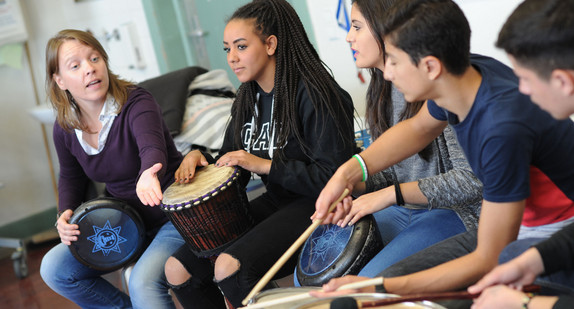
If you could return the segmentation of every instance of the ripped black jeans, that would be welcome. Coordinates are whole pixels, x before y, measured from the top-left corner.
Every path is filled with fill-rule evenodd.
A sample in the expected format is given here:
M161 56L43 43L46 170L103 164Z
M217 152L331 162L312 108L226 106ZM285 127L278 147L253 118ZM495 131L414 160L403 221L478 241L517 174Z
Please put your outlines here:
M189 281L179 286L172 287L174 293L184 308L226 308L221 292L234 307L242 307L241 303L257 283L296 240L312 223L310 217L315 211L315 201L308 198L297 198L286 201L276 201L267 194L263 195L250 202L250 211L257 223L254 228L237 240L224 251L239 261L240 267L238 271L230 276L216 283L213 277L213 267L210 259L197 257L185 246L181 247L173 256L179 260L192 276ZM292 274L297 262L298 253L295 253L276 275L275 280Z

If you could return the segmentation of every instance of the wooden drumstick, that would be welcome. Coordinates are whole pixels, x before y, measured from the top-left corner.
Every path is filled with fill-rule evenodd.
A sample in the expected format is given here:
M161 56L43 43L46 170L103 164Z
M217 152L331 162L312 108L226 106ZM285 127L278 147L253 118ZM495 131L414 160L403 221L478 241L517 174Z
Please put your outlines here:
M307 239L318 226L322 223L324 219L316 219L293 244L279 259L271 268L260 280L242 302L244 306L248 303L250 299L254 297L272 278L280 269L295 252ZM334 202L330 206L327 214L331 212L349 193L349 190L346 188L339 198Z
M275 299L247 306L243 308L249 309L270 308L274 306L287 303L299 301L314 297L308 292L302 293ZM370 286L381 285L383 284L383 277L378 277L372 279L361 281L351 283L343 285L336 289L338 291L343 290L354 289L358 289ZM321 289L316 291L323 291Z
M360 308L371 308L378 307L406 302L427 301L445 300L466 299L473 299L478 297L481 293L472 294L466 291L456 291L454 292L447 292L427 293L413 294L402 296L370 301L361 301L355 300L360 304ZM522 291L526 293L534 293L540 291L540 286L534 285L528 285L523 287Z

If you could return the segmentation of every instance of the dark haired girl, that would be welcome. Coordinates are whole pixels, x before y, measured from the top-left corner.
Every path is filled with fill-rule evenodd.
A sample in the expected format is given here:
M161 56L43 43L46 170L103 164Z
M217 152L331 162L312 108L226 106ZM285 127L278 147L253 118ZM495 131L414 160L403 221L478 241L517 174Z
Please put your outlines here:
M179 300L186 308L226 308L220 290L233 306L241 306L241 302L256 284L311 223L309 217L313 214L316 197L337 167L351 157L355 149L352 118L353 108L350 96L338 86L310 42L294 9L284 0L255 0L237 10L230 18L224 32L223 43L229 65L242 83L232 109L232 119L227 129L223 146L215 166L239 166L248 176L250 172L260 175L266 187L266 193L250 202L250 210L256 221L255 227L220 254L213 268L209 260L195 257L185 246L166 262L166 276ZM213 161L197 150L188 154L176 174L176 181L187 182L193 176L196 166L203 166ZM297 260L295 255L278 273L278 277L291 274Z
M352 202L351 212L339 224L344 226L349 223L353 224L365 215L373 214L377 222L385 246L380 253L371 260L358 275L374 277L386 268L412 254L442 240L468 230L476 229L479 215L482 195L482 185L473 173L461 149L451 128L447 127L433 142L420 152L387 169L369 177L366 182L359 183L354 189L355 194L365 193ZM407 103L401 93L388 81L383 78L383 70L385 65L383 33L379 20L396 0L354 0L351 12L352 26L347 36L347 40L355 52L356 66L370 69L371 79L367 95L367 113L366 118L373 137L376 138L401 121L412 117L420 110L424 102Z

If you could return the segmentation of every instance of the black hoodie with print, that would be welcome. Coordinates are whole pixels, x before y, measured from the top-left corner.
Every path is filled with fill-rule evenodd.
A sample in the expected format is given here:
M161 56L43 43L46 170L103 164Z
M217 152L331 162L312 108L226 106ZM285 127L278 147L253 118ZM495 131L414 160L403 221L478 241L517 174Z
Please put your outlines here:
M259 157L273 160L269 175L260 175L268 193L275 198L291 198L304 196L316 199L321 191L338 167L349 159L356 151L356 145L354 140L353 117L353 104L350 95L337 85L339 92L332 95L342 98L344 110L336 109L337 116L333 118L325 112L318 112L313 105L309 92L300 80L296 96L299 124L299 131L304 141L306 147L301 147L293 134L289 137L285 145L276 145L278 125L274 125L271 119L274 102L273 98L274 92L266 93L258 87L258 99L257 107L259 119L245 123L241 132L243 149ZM236 149L234 142L233 122L227 126L225 138L219 156ZM257 122L257 136L251 137L252 127ZM282 148L283 155L273 154L273 149Z

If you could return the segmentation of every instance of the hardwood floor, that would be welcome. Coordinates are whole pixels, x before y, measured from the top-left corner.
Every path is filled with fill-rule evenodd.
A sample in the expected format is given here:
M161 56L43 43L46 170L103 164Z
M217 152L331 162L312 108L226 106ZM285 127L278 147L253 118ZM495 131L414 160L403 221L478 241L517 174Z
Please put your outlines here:
M28 246L27 259L27 263L29 274L25 279L19 279L15 274L12 260L10 257L10 253L2 255L0 262L0 301L1 307L6 308L44 309L59 308L57 309L78 308L75 304L54 292L47 286L41 278L39 273L39 269L42 257L47 251L58 242L53 241L40 244L32 244ZM120 276L116 276L118 281Z
M15 250L1 249L0 256L0 308L13 309L58 309L79 308L77 305L51 290L44 282L40 276L39 271L41 260L45 253L56 244L59 241L50 241L39 244L31 244L28 246L27 263L29 273L26 278L20 279L16 276L10 254ZM104 277L115 285L121 288L121 280L120 271L116 271L105 276ZM180 304L176 303L177 308L181 308Z

